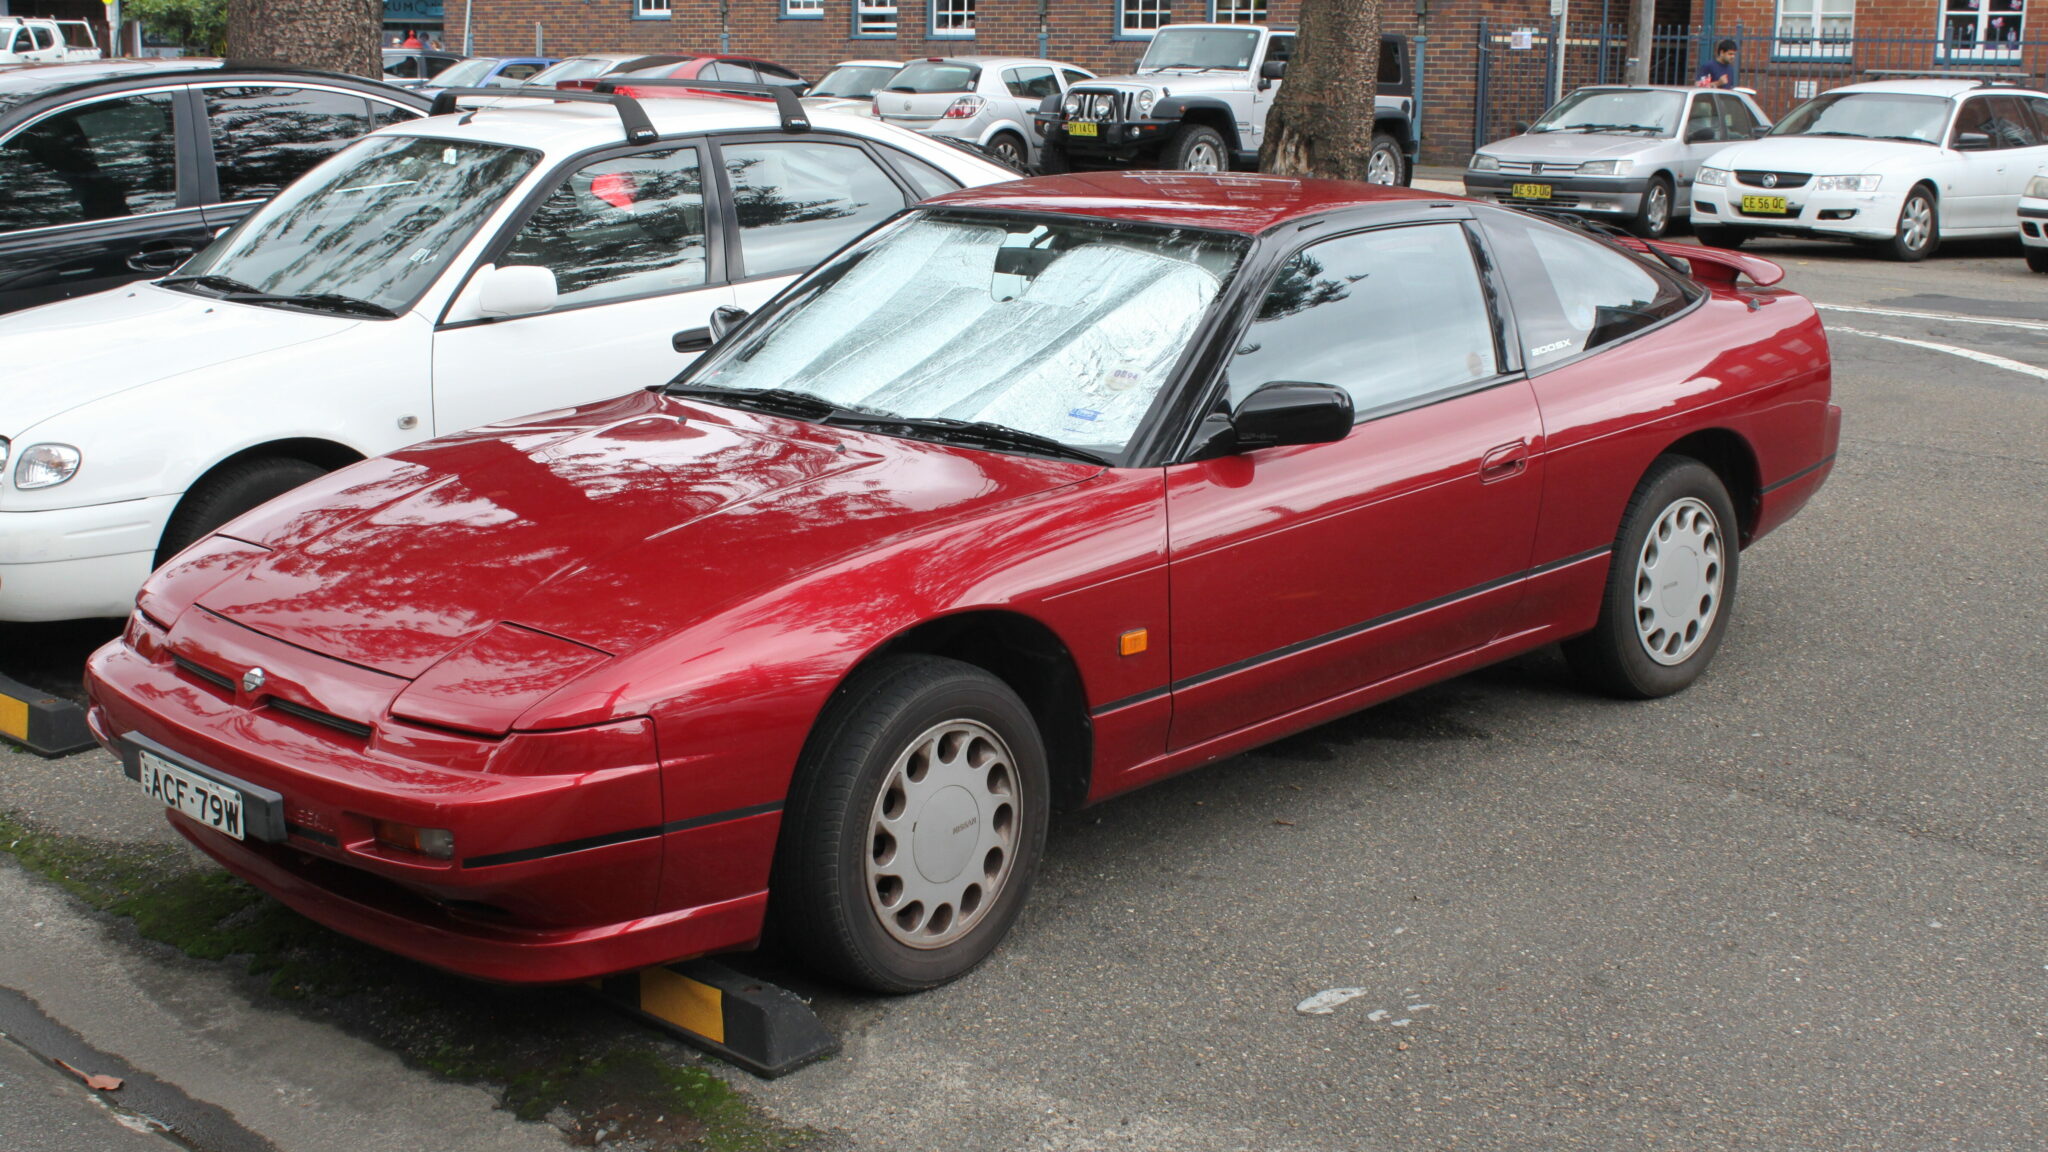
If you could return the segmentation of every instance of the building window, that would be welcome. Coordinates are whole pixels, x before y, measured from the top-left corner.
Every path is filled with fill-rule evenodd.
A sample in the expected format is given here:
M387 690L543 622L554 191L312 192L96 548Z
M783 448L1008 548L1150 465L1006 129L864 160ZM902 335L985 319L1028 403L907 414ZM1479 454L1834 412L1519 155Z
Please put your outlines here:
M672 17L671 0L635 0L635 19L668 19Z
M936 38L972 38L975 34L975 14L976 0L929 0L929 36Z
M1268 18L1268 0L1211 0L1210 11L1210 21L1217 23L1265 23Z
M823 17L823 0L782 0L782 16L787 19L819 19Z
M1123 36L1149 37L1154 31L1171 23L1171 12L1172 0L1118 0L1120 8L1119 34Z
M1942 0L1941 54L1944 61L1987 60L2016 61L2020 59L2024 17L2024 0Z
M854 36L859 37L894 38L897 33L897 5L895 0L854 0Z
M1854 0L1779 0L1773 58L1808 59L1848 58L1852 54Z

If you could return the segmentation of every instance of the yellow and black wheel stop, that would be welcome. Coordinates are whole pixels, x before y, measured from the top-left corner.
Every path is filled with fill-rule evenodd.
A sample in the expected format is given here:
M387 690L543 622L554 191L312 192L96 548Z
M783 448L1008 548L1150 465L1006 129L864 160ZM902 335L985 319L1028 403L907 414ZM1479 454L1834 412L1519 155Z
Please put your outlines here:
M765 1078L776 1078L840 1051L839 1043L798 996L788 991L705 959L649 968L603 979L593 985L606 1000L702 1049Z
M0 736L23 745L31 751L50 757L61 756L93 746L95 742L86 723L84 708L74 702L42 692L5 677L0 677Z

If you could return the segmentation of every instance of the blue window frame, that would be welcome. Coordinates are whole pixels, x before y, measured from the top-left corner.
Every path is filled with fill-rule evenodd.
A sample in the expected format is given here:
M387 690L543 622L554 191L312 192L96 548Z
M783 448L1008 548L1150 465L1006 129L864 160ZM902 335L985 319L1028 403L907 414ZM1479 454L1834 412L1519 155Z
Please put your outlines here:
M927 0L927 37L934 39L972 39L975 35L976 0Z

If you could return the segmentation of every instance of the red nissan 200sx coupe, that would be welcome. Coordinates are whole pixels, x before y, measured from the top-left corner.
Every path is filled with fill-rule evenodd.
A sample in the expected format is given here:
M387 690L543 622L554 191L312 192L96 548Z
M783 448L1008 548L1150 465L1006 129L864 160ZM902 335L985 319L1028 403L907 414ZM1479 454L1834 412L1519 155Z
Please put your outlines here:
M1771 263L1733 252L1606 239L1529 214L1411 190L1251 176L1087 173L944 194L875 231L781 294L667 386L443 438L336 472L241 518L182 553L145 586L124 635L90 660L93 728L186 836L233 872L322 924L423 962L494 981L559 983L754 944L770 920L823 972L861 988L903 992L952 980L991 952L1016 918L1038 864L1051 810L1098 800L1538 646L1562 641L1573 668L1599 690L1641 699L1685 688L1712 659L1732 610L1741 551L1805 505L1829 473L1840 429L1822 324Z

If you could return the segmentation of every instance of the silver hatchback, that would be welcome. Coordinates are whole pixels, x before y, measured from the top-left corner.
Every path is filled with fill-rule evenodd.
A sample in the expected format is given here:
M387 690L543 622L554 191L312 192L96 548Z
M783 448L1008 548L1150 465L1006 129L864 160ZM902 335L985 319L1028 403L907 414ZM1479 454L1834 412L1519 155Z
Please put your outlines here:
M1615 220L1643 236L1664 236L1676 216L1689 214L1691 184L1702 162L1717 151L1760 134L1772 123L1747 93L1675 86L1585 87L1568 94L1522 134L1487 145L1470 158L1464 180L1468 196L1525 207L1544 207Z
M1064 96L1070 84L1095 78L1092 72L1070 64L1035 58L963 56L911 61L874 95L874 110L880 118L900 126L977 145L1000 160L1022 170L1031 171L1043 141L1032 116L1046 96Z

